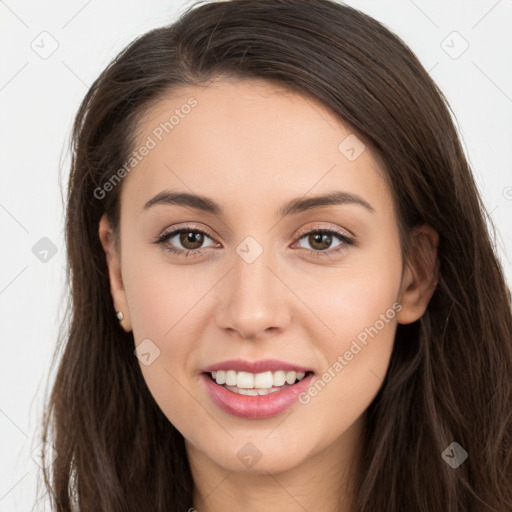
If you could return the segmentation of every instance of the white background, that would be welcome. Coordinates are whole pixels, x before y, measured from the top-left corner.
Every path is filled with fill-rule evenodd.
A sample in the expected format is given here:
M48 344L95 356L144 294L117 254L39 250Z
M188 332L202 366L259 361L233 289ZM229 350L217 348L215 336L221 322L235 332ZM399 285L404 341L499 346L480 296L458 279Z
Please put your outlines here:
M74 114L88 87L110 60L136 36L150 29L171 23L190 3L179 0L155 1L74 0L65 2L0 0L0 37L3 53L0 63L1 146L0 157L1 186L0 191L1 260L0 271L0 354L0 512L30 511L36 502L39 467L30 454L38 445L37 437L51 360L66 298L63 293L65 260L63 208L68 172L67 146ZM455 113L461 135L486 207L497 229L497 249L510 285L512 281L512 177L510 152L512 139L512 0L449 1L415 0L358 0L346 2L381 21L405 40L446 95ZM40 261L31 250L42 237L47 237L56 247L57 253L46 262ZM43 53L58 44L56 52L43 59L32 47ZM465 40L470 47L457 58L452 58L464 48Z

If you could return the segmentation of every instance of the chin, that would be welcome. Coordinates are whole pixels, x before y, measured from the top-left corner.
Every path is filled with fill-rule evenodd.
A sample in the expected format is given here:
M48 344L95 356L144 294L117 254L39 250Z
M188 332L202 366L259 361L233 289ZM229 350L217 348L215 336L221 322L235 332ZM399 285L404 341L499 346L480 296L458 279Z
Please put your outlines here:
M195 446L217 465L228 471L256 475L270 473L274 474L289 471L304 463L309 454L305 438L302 443L297 439L289 438L290 442L286 443L283 439L273 439L265 438L268 432L259 437L250 434L233 436L223 444L217 443L214 450L212 444L207 447Z

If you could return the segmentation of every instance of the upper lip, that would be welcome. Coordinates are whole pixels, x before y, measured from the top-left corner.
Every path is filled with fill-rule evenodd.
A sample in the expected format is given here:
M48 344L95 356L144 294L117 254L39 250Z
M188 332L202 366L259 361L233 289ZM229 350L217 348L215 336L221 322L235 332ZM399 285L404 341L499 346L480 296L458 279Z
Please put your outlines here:
M243 371L251 373L259 373L267 371L280 371L278 370L289 371L303 372L314 371L309 368L299 365L283 361L272 359L267 359L255 361L250 361L242 359L232 359L213 364L203 369L203 372L210 372L220 370L228 370Z

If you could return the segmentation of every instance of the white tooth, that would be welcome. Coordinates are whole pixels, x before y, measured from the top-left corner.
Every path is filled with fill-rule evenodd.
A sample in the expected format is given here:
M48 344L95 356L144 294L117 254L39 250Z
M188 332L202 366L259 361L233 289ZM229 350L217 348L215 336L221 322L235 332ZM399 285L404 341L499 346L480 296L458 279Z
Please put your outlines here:
M226 385L235 386L237 385L237 372L233 370L228 370L226 373L226 379L225 381Z
M273 386L278 387L276 386L281 386L285 383L286 379L286 373L283 371L277 371L273 373Z
M247 372L238 372L237 377L236 386L240 388L253 388L254 384L254 374Z
M297 375L298 374L294 371L290 371L286 373L286 382L291 385L295 382Z
M246 389L246 394L252 396L257 396L259 390L255 389Z
M244 395L248 395L248 390L246 389L241 388L237 388L236 393Z
M254 380L254 387L257 388L264 389L268 389L272 387L273 383L273 379L272 372L268 371L267 372L259 373L255 375Z
M271 389L265 389L259 388L258 390L257 388L258 395L265 395L269 394L270 390Z
M247 389L266 390L270 392L278 391L284 387L294 384L296 380L302 380L305 376L305 372L300 372L290 371L286 372L281 370L274 372L267 371L256 374L242 371L238 372L234 370L219 370L212 372L212 376L219 386L224 384L228 387L236 387L235 393L240 389L247 390ZM249 395L254 396L261 393L251 393ZM240 394L248 394L243 392Z

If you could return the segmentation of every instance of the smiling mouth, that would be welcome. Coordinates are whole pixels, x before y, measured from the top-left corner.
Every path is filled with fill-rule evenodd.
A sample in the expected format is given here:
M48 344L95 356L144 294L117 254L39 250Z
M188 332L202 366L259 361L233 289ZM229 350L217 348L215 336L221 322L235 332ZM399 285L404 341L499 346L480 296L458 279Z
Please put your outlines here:
M312 371L302 372L280 370L273 372L269 371L256 374L242 371L238 372L234 370L216 370L218 371L206 372L207 376L218 385L236 394L250 396L261 396L280 391L296 384L313 373Z

